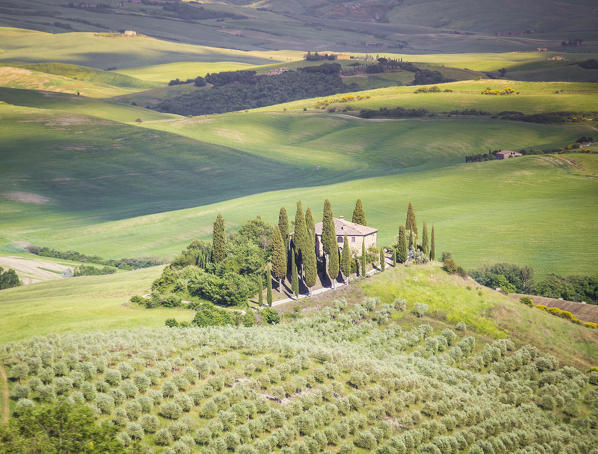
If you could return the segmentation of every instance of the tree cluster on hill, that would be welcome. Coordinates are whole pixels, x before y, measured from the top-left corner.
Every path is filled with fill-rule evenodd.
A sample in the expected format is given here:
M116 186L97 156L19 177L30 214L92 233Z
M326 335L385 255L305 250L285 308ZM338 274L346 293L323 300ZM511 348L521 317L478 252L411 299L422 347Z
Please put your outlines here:
M318 61L329 60L331 61L336 60L337 56L336 54L330 54L326 53L322 54L317 52L313 53L310 52L312 51L308 51L304 56L305 61Z
M576 63L576 64L581 67L585 69L598 69L598 60L596 59L589 59Z
M377 110L365 109L360 111L359 116L362 118L417 118L432 115L428 110L424 109L411 109L399 107L392 108L388 108L384 107Z
M469 273L471 277L481 284L491 288L499 288L507 293L525 293L554 298L561 298L571 301L584 302L592 304L598 304L598 276L562 276L552 273L548 275L541 281L536 283L534 277L534 271L531 267L505 263L484 266Z
M116 268L105 266L101 268L89 265L79 265L81 266L75 267L74 274L75 277L81 276L102 275L112 274L116 272Z
M21 285L21 282L15 270L10 268L6 270L0 266L0 290L16 287Z
M418 229L415 212L412 203L409 201L407 211L405 224L399 225L397 241L392 245L393 255L393 263L405 263L409 262L419 264L426 263L431 260L435 260L436 254L436 243L434 226L428 232L428 226L426 222L423 223L422 236L418 235Z
M128 270L151 267L166 263L162 259L155 257L128 258L114 259L104 259L98 256L94 256L86 255L76 251L59 251L53 248L33 246L29 246L26 248L30 253L41 256L56 258L86 263L93 263L118 268L124 270Z
M210 88L166 99L156 106L157 110L184 115L198 115L229 112L267 106L302 99L328 95L350 91L356 87L344 84L339 74L341 65L335 64L325 64L318 66L301 68L297 71L288 71L275 75L256 75L255 71L235 71L207 74L204 81L214 85Z

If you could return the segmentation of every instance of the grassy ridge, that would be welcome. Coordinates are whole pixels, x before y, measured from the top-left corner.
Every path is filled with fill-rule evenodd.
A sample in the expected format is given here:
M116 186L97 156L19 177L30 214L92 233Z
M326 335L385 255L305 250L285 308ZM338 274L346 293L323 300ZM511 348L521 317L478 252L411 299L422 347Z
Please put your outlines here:
M290 111L314 110L318 101L325 100L339 99L345 96L369 96L369 99L356 100L345 103L334 103L329 106L339 109L349 108L353 110L368 109L376 109L384 107L424 108L434 112L443 112L455 110L474 109L492 112L511 111L518 111L526 113L535 113L559 111L598 111L598 88L596 84L579 82L527 82L503 80L462 81L436 85L442 90L452 90L452 92L430 93L414 93L419 87L414 86L402 87L392 87L313 99L296 101L280 105L265 107L258 110L279 111L283 109ZM486 88L501 89L509 87L520 93L507 96L494 96L481 94Z
M233 61L252 64L265 64L295 58L303 54L295 51L244 51L179 43L157 39L146 36L138 36L134 38L125 37L119 34L83 32L79 33L62 33L54 34L8 27L0 27L0 60L5 61L38 62L62 62L104 69L115 67L120 69L167 63L186 61L206 61L210 62Z
M597 156L565 155L578 166L550 156L532 157L472 164L322 186L266 193L207 206L111 222L99 222L65 217L61 229L61 214L55 212L48 221L53 228L46 228L43 224L48 207L39 207L11 202L4 227L10 239L26 239L35 244L52 246L61 249L69 248L106 257L144 255L173 256L194 238L210 238L213 220L219 212L224 215L229 232L256 214L271 222L276 221L279 208L284 205L291 214L296 201L300 200L319 217L323 198L330 198L336 215L350 217L356 198L361 198L365 204L368 223L379 228L379 245L390 244L394 239L400 223L404 222L406 207L409 201L413 202L419 222L425 221L436 226L438 251L451 250L458 262L469 269L487 263L501 261L532 265L540 275L550 272L565 274L582 273L595 273L595 254L598 244L594 231L598 216L593 208L597 202L596 180L589 169L596 168ZM29 226L39 221L34 231Z

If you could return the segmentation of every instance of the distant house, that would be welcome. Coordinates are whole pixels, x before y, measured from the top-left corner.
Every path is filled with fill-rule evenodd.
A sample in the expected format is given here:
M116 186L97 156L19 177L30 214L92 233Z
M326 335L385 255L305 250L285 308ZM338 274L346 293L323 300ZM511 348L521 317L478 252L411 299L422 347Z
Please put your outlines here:
M123 33L124 36L135 37L137 35L136 31L132 30L125 30Z
M537 51L540 52L547 52L547 48L537 48Z
M336 55L336 60L349 60L352 58L348 55L344 55L340 54L338 55Z
M567 60L562 56L554 56L549 59L552 61L562 61Z
M333 218L338 245L341 250L344 243L344 236L347 236L351 250L357 253L357 255L361 255L362 243L365 243L366 250L373 246L376 247L378 230L374 228L353 223L344 219L344 215L337 218ZM322 230L323 222L315 223L316 249L316 255L320 257L323 255L322 238Z
M503 150L496 153L496 159L498 160L502 160L522 156L522 154L521 153L510 150Z

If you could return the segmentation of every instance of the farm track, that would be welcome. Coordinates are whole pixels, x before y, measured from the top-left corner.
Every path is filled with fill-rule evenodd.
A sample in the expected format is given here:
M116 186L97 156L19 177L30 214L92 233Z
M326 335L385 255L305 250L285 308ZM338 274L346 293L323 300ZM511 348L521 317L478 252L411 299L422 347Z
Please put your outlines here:
M2 415L1 420L4 424L8 423L9 417L9 402L8 379L5 370L0 363L0 384L2 396L2 400L1 404L2 412L1 410Z

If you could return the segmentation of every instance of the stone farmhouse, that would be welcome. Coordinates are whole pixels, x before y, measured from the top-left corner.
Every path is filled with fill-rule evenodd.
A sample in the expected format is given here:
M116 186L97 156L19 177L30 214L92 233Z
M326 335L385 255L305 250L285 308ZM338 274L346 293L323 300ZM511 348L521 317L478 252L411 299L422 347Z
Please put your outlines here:
M509 150L503 150L496 153L496 159L498 160L502 160L522 156L522 154L521 153Z
M344 243L344 236L347 236L351 250L360 256L363 242L366 250L373 246L376 247L378 230L374 228L353 223L344 219L344 215L333 219L338 246L341 251ZM322 230L323 222L315 223L316 249L316 255L321 258L323 254L322 237Z

